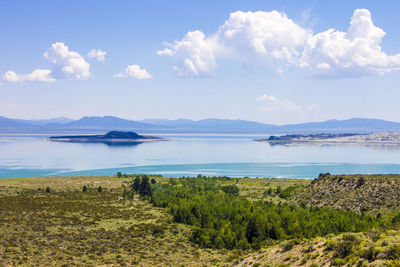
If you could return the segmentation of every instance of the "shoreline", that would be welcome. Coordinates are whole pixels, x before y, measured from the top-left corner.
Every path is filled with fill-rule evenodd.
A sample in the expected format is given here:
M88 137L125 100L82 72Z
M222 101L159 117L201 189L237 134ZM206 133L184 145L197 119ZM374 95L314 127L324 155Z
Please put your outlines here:
M400 132L375 132L370 134L336 134L338 135L327 134L295 135L275 136L271 136L267 139L258 139L253 141L263 142L267 142L271 144L283 145L320 144L331 144L333 145L338 144L361 145L377 145L400 146Z

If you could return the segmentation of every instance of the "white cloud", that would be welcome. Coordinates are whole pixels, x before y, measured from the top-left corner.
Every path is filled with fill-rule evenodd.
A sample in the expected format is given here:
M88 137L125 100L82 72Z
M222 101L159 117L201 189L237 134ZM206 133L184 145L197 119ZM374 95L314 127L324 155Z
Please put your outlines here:
M176 72L179 77L203 76L208 76L214 71L217 65L216 63L214 54L216 49L216 43L214 38L207 38L206 40L204 33L200 31L195 31L191 32L188 32L184 38L180 41L177 41L173 44L166 44L170 47L157 52L160 55L167 55L175 59L175 64L174 69Z
M51 71L50 70L42 69L36 69L30 74L16 74L15 72L11 71L7 71L3 76L3 80L9 82L52 82L56 80L50 76Z
M152 75L147 72L146 69L142 69L139 65L130 65L126 67L125 71L114 75L115 78L125 78L130 77L128 78L143 79L148 79L152 78Z
M108 53L99 49L93 49L88 53L88 57L90 58L94 58L98 61L100 62L104 62L105 60L105 55Z
M346 33L332 29L313 35L307 40L302 57L302 66L315 70L317 75L324 77L355 77L367 75L381 75L387 72L400 69L400 54L390 56L383 52L380 44L385 34L383 30L373 24L371 17L371 13L365 9L356 9L351 19L350 26Z
M229 18L223 25L219 27L217 34L219 41L232 48L239 54L247 54L251 52L258 56L264 56L266 59L281 60L293 62L299 53L298 49L303 45L309 34L309 32L298 25L284 14L277 11L265 12L261 11L253 12L245 12L239 11L230 14Z
M18 74L11 70L6 72L3 76L3 80L9 82L53 82L58 79L73 79L77 80L90 78L91 74L89 70L89 65L79 53L71 51L69 49L64 43L58 42L51 45L51 46L44 54L45 58L54 64L53 68L51 70L47 69L35 69L31 74Z
M54 64L54 66L51 72L51 76L57 79L74 79L78 80L83 79L88 79L91 75L89 68L90 66L79 53L75 52L69 50L68 46L64 45L64 43L58 42L53 44L52 44L50 48L45 52L44 57Z
M400 69L400 54L389 55L382 51L381 43L386 32L374 25L369 11L365 9L356 9L353 14L347 32L331 29L315 34L296 23L285 14L277 11L266 12L262 11L252 12L233 12L225 23L219 27L214 34L207 36L199 30L188 32L181 41L176 41L163 50L158 51L158 55L167 55L173 58L175 62L174 68L178 76L191 77L207 76L215 72L218 58L228 58L232 60L238 60L243 63L266 64L279 73L294 67L310 71L314 75L322 77L356 77L368 75L381 75L387 72Z

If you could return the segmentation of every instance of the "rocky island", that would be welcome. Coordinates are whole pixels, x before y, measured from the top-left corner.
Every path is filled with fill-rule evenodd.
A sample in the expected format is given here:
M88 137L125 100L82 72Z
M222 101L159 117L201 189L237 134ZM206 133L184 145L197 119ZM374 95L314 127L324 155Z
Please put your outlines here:
M49 141L69 142L84 143L96 143L119 144L136 144L145 142L162 141L168 140L163 138L154 136L148 136L140 135L134 132L128 131L130 132L116 131L111 131L104 135L87 135L65 136L53 136L49 137Z
M271 144L278 144L291 145L308 143L323 144L351 144L386 145L400 145L400 132L375 132L377 133L363 134L324 134L326 133L318 134L301 135L299 134L276 136L271 136L266 139L259 139L254 141L263 141L268 142Z

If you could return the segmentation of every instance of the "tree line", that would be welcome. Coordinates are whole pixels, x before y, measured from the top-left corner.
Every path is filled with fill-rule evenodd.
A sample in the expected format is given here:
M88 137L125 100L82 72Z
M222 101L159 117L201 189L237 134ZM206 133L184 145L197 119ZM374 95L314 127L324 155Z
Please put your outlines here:
M239 195L239 188L234 184L226 186L220 183L230 178L224 177L218 177L210 178L206 177L170 179L168 183L151 183L147 176L135 178L130 185L132 190L147 198L154 206L166 208L172 214L174 222L196 226L191 235L190 240L198 244L202 247L213 248L241 249L258 248L270 240L276 240L298 238L310 238L331 233L337 234L343 232L357 232L380 226L385 223L382 218L357 213L347 210L337 210L324 207L309 207L287 203L276 203L265 201L250 201Z

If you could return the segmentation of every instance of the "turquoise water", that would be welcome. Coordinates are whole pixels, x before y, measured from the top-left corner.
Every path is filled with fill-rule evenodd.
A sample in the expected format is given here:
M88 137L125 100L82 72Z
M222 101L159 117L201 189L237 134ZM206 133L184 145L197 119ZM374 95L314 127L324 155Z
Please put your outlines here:
M112 175L119 171L126 173L152 173L175 177L201 175L217 175L260 177L313 178L322 172L328 172L336 174L373 173L400 173L400 148L391 146L384 147L370 146L333 145L272 146L267 143L251 141L266 136L254 135L162 135L172 141L147 143L131 146L112 146L105 144L89 144L50 142L43 136L8 136L2 135L0 139L0 178L13 177L92 175Z

